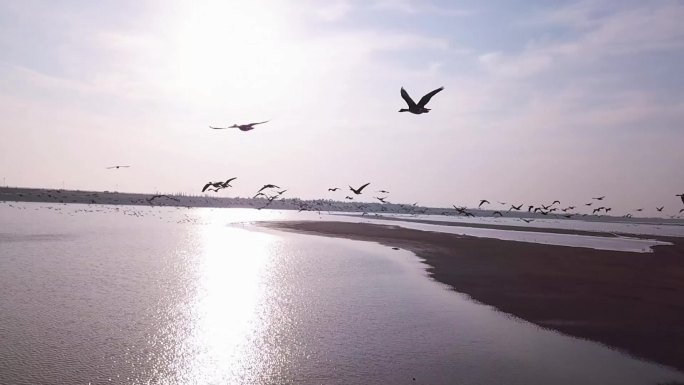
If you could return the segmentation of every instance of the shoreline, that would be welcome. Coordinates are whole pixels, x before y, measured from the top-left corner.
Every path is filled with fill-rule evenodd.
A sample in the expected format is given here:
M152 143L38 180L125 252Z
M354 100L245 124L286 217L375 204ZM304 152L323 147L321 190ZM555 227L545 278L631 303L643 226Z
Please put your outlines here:
M406 229L398 226L340 222L298 221L258 222L259 226L282 231L374 242L411 251L427 263L430 277L477 301L542 327L555 330L568 335L599 342L634 356L684 371L684 301L684 242L683 238L653 237L674 244L666 246L655 246L650 254L599 250L501 240Z

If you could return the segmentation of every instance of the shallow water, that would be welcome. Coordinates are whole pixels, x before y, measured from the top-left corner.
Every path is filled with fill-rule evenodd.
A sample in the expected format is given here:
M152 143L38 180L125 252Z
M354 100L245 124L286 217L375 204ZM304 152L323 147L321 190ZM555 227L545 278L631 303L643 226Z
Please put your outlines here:
M23 209L0 208L0 384L73 383L192 384L269 384L273 383L336 384L392 383L397 384L651 384L684 379L684 374L636 359L603 346L542 329L476 303L427 277L423 264L413 254L370 243L266 231L236 223L283 218L281 213L249 210L98 208L101 212L74 212L84 207L43 207L26 204Z

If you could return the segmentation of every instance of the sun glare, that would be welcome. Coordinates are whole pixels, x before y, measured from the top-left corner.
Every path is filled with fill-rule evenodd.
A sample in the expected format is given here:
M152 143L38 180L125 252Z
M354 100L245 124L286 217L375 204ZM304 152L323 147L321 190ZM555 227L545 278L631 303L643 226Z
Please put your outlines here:
M288 72L288 61L284 59L288 44L288 25L284 10L271 2L241 2L209 1L187 9L179 23L178 32L177 57L175 61L177 80L183 86L193 91L210 92L230 86L230 91L244 93L278 81L279 76Z

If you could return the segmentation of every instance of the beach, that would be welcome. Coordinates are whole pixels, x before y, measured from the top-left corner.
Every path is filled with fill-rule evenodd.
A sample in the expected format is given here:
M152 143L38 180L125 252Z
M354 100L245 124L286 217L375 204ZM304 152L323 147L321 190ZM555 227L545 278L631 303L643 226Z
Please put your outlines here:
M268 228L301 233L374 242L411 251L424 260L432 277L477 301L545 328L553 329L568 335L598 342L647 360L684 370L684 287L684 244L681 238L656 237L673 245L654 247L654 253L621 252L500 240L406 229L399 226L325 221L283 221L259 223Z

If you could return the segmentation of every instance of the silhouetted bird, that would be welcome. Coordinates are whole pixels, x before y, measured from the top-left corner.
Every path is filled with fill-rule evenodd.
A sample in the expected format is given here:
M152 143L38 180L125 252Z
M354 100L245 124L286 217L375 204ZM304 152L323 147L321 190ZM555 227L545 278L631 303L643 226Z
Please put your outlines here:
M676 194L676 196L679 196L684 204L684 194Z
M680 209L679 212L680 213L684 212L684 208L682 209Z
M497 213L499 216L503 216L503 215L500 211L496 211L491 215L496 216Z
M255 128L254 126L256 125L263 124L269 122L269 120L265 121L239 125L237 124L233 124L232 126L226 127L216 127L210 126L211 129L220 129L237 128L242 131L249 131Z
M375 197L376 199L383 203L386 203L385 199L387 198Z
M560 204L561 202L557 200L556 200L552 202L552 205L556 204Z
M206 183L202 189L202 192L205 192L209 187L213 187L216 189L213 191L217 191L221 188L223 188L223 182L208 182L207 185Z
M638 209L637 209L634 211L640 212L644 209L640 208Z
M662 211L664 208L664 206L659 207L661 208L656 207L656 209L658 212L662 212Z
M330 191L334 192L340 189L341 188L336 187L334 188L328 188L328 191Z
M490 204L490 202L488 200L484 199L479 201L481 202L479 203L478 208L479 208L485 203Z
M606 197L604 196L600 196L602 197L593 197L592 199L601 201L602 200Z
M122 166L116 165L118 166L114 166L106 167L106 169L116 169L123 168L127 168L131 167L128 165Z
M519 219L527 223L529 223L533 221L533 219L529 219L521 218Z
M346 196L345 199L349 200L353 200L355 198L348 196Z
M534 207L533 205L529 205L528 208L528 212L531 212Z
M432 91L421 98L417 105L415 102L414 102L403 87L402 87L400 92L401 96L408 105L408 109L403 108L398 111L401 112L410 112L414 114L419 114L426 113L431 110L425 107L432 97L445 88L441 87L437 89Z
M280 188L280 187L273 184L268 184L264 185L261 189L259 189L257 193L258 193L265 189L272 188Z
M349 189L357 195L359 195L363 192L361 191L370 184L370 182L363 185L356 189L355 189L350 186L349 185Z
M229 179L224 182L223 182L222 186L223 188L232 187L230 184L232 181L237 179L237 177L234 177Z
M511 206L508 211L514 210L519 211L520 211L523 205L524 204L520 204L520 205L516 207L517 206L511 205Z
M594 203L592 202L588 203L586 203L585 206L590 206Z

